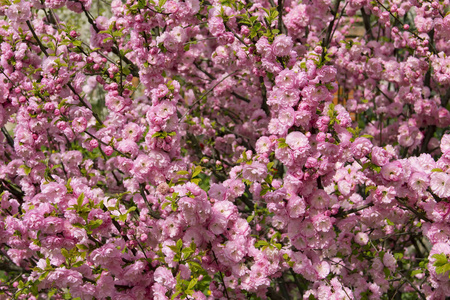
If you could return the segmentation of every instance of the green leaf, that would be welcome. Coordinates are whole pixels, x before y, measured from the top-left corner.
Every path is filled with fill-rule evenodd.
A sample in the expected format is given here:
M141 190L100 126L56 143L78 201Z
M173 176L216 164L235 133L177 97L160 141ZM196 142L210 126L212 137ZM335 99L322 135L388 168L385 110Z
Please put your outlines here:
M188 175L189 173L189 172L185 170L180 170L182 171L179 171L175 174L180 175Z
M444 171L440 168L435 168L430 171L434 172L442 172Z
M187 289L190 290L192 290L196 284L197 284L198 280L197 278L193 278L190 282Z
M67 300L72 299L72 294L71 296L70 292L66 292L63 296L64 299Z
M280 148L280 149L288 147L288 144L284 142L279 142L278 144L278 148Z
M79 267L83 265L84 265L85 262L83 261L79 261L75 263L71 266L74 267Z
M146 4L146 1L144 0L138 0L138 8L141 9L145 8Z
M442 266L436 267L436 273L439 274L445 273L449 271L450 271L450 263L447 263Z
M388 278L390 275L390 271L386 266L383 270L386 278Z
M158 5L161 9L165 4L167 0L159 0Z
M199 271L203 270L202 266L198 262L192 261L188 261L188 264L191 270L193 271L197 270Z
M72 40L72 44L77 47L80 47L82 45L82 41L78 40L74 40L73 42Z
M199 184L201 180L200 178L193 178L195 179L191 179L191 182L197 184L195 185L199 185Z
M268 188L263 188L260 192L260 196L265 196L263 195L267 194L267 191L268 193L270 189Z
M171 300L174 300L178 295L182 293L182 291L180 290L176 292L172 295Z
M64 248L61 249L61 253L65 258L69 258L70 256L68 251Z
M31 171L31 168L25 165L21 165L20 168L23 168L25 173L25 175L29 175Z
M39 281L42 281L48 276L49 272L50 271L47 271L45 272L39 276Z
M195 252L196 248L196 244L193 242L191 242L190 247L192 250L193 251Z
M84 197L85 197L83 192L82 194L81 192L81 194L77 199L78 208L81 208L83 205Z
M119 221L124 222L125 222L127 218L127 214L123 214L118 217Z
M395 225L392 221L387 218L385 219L387 224L391 226L394 226Z
M30 287L29 285L31 293L35 296L38 296L39 291L38 286L38 281L34 281L33 283L32 281Z
M180 252L183 246L183 241L180 239L179 239L176 244L176 246L179 250Z
M367 186L365 189L365 194L367 194L370 190L374 190L378 187L374 186Z
M89 249L86 245L82 244L77 244L76 247L80 250L88 250Z
M261 240L259 241L255 244L256 249L257 248L258 248L262 246L266 246L270 244L266 241L262 240Z
M200 166L196 166L192 174L192 178L193 178L200 174L202 170L202 167Z
M371 139L375 138L373 136L368 134L365 134L360 137Z
M127 214L128 213L135 211L137 209L134 205L133 207L131 207L127 210Z
M365 163L364 163L362 167L363 167L361 171L363 171L370 167L372 164L371 162L367 162Z
M404 256L403 253L396 252L398 253L394 253L394 258L397 260L401 260L403 257Z
M183 254L185 259L186 259L193 253L195 252L190 248L184 248L182 251Z
M448 263L448 259L446 255L442 253L440 254L435 254L431 257L434 258L436 260L433 265L434 266L439 267L444 265Z
M98 220L94 220L89 222L89 226L91 230L94 229L98 228L99 226L103 224L103 220L101 219L96 219Z
M52 299L52 297L59 291L56 289L52 289L49 293L48 291L47 298L48 299Z

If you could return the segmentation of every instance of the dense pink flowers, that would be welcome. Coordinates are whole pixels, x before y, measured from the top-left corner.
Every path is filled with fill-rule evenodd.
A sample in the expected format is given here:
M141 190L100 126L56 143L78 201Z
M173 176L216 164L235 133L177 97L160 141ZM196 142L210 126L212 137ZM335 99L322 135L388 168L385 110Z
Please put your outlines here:
M340 0L322 1L169 1L114 0L110 6L86 0L2 1L0 5L0 263L0 298L11 299L283 299L444 299L450 296L450 133L450 90L449 1ZM75 13L80 22L67 19Z

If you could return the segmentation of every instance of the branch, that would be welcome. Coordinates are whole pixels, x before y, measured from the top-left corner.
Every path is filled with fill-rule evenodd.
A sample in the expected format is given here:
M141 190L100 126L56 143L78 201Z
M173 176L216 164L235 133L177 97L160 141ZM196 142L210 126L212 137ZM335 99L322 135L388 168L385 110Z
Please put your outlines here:
M244 40L231 30L227 24L225 23L227 22L224 22L225 28L232 33L233 33L233 34L240 42L246 46L248 46L244 41Z
M130 156L118 150L114 147L110 145L109 145L93 135L87 131L85 129L84 133L88 134L90 136L95 139L103 145L106 146L110 146L114 149L113 150L117 152L121 155L125 157L129 158Z
M103 123L100 118L87 104L84 100L76 91L71 84L72 83L67 83L67 85L72 92L78 97L78 99L82 104L84 106L89 109L92 113L94 117L97 121L99 124L103 125Z
M278 0L278 4L277 8L278 14L278 28L281 33L286 33L286 28L284 24L282 19L283 9L283 0ZM268 26L269 28L271 27L269 26Z
M228 293L223 276L222 272L220 271L220 267L219 269L219 275L222 283L224 287L224 291L227 299L230 300ZM217 260L216 256L214 252L215 251L211 249L211 250L213 254L214 260L217 266L219 267L219 264Z
M181 117L179 122L180 122L192 111L196 104L197 104L205 97L211 92L213 91L215 87L216 87L226 79L231 76L232 76L238 72L239 72L239 70L229 74L223 78L207 91L194 103L192 105L190 109Z
M234 92L231 92L232 95L241 100L242 100L247 103L250 103L250 100L245 97L240 95L233 91Z
M135 77L139 77L139 68L130 60L124 55L121 54L119 49L113 46L114 47L111 47L113 53L120 57L123 61L129 65L130 65L130 70L131 74ZM76 1L82 5L82 9L89 22L93 27L97 34L100 31L97 26L94 20L89 14L82 3L80 1Z
M149 203L147 197L146 199L146 194L145 192L142 184L140 184L140 193L143 199L146 203L149 209L149 213L153 218L157 219L161 219L161 217L159 213L154 210L153 209L152 207L153 205Z
M6 138L9 145L14 149L14 140L12 138L9 134L7 130L3 127L2 126L1 131L4 135Z
M49 56L46 50L47 48L41 42L33 28L29 20L27 20L26 23L31 32L33 36L37 42L41 50L45 55L47 57Z
M270 110L267 104L267 91L265 86L263 77L261 75L259 78L261 88L261 92L263 100L261 107L267 115L268 116L270 116Z
M398 202L413 213L420 219L424 220L424 221L432 223L433 222L424 215L424 214L419 212L405 203L403 199L398 199Z
M370 24L370 16L366 14L364 8L361 8L361 12L363 19L364 26L367 34L368 34L370 39L374 39L373 34L371 28L372 26Z

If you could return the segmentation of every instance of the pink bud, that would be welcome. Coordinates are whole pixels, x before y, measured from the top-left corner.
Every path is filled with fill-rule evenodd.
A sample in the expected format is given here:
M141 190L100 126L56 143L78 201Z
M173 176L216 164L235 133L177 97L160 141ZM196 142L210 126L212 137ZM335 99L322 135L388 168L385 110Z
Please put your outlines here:
M99 144L97 140L93 139L89 141L89 143L92 148L97 148Z
M63 130L66 128L67 128L67 123L63 121L59 121L56 125L58 129Z
M140 238L141 242L145 242L148 238L147 234L143 233L145 234L142 234Z
M113 149L111 146L106 146L104 150L104 151L107 156L111 156L114 150Z

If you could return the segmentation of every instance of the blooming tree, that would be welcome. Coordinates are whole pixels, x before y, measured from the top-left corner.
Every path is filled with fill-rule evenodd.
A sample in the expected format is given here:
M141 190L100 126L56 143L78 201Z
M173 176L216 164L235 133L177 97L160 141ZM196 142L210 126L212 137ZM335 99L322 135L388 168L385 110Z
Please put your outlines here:
M450 298L450 134L445 134L450 125L450 0L244 0L141 0L113 1L102 8L88 0L0 0L0 206L0 299L432 299ZM68 9L89 25L90 36L84 35L66 17ZM365 28L360 36L353 34L357 26Z

